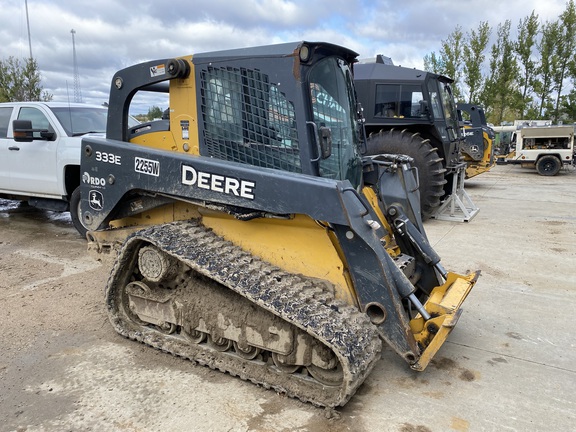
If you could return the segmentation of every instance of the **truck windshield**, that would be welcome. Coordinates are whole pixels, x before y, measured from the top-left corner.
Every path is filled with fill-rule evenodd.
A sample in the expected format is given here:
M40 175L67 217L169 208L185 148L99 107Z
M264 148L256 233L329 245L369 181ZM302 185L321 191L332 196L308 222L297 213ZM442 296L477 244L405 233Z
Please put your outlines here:
M347 179L356 187L360 184L361 174L361 164L358 150L359 142L358 124L356 120L356 104L353 91L352 74L346 62L333 56L322 60L312 67L309 77L310 94L316 128L319 132L323 128L328 128L332 143L330 155L319 162L321 176L340 180Z
M51 109L58 119L69 136L77 136L92 132L93 133L105 133L106 129L107 115L107 109L103 107L102 108L90 107L52 107Z

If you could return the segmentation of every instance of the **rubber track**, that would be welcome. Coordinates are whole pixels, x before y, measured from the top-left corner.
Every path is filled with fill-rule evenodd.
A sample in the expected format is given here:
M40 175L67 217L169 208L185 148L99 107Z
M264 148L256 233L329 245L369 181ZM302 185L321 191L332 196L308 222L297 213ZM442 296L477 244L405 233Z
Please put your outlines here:
M380 358L382 343L368 317L355 308L335 299L325 281L318 281L284 271L261 260L215 234L194 220L154 226L136 233L127 239L116 260L108 282L106 294L110 322L121 335L214 369L219 370L318 406L334 407L343 405L349 400ZM323 385L311 377L303 374L288 374L280 372L275 366L260 361L243 359L231 353L222 353L200 345L189 344L179 337L165 334L137 325L124 315L118 305L117 296L129 281L135 256L142 241L152 244L177 258L196 271L235 291L251 301L312 335L335 352L343 368L344 376L342 385L333 387Z

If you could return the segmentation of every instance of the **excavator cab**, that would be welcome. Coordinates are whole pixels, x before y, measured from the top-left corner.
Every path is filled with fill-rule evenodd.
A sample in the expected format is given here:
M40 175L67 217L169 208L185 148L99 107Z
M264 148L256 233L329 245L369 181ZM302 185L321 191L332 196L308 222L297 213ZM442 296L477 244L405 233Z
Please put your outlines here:
M362 124L355 95L352 70L357 54L343 47L319 42L301 42L215 52L147 62L118 71L111 81L107 138L83 138L81 212L92 250L117 256L105 292L110 322L120 334L314 404L331 407L345 404L379 360L383 340L415 370L423 370L450 333L461 312L461 305L475 283L478 272L464 276L446 271L426 237L420 216L417 176L409 157L398 155L360 156ZM168 118L127 128L130 104L136 92L168 92L170 105Z

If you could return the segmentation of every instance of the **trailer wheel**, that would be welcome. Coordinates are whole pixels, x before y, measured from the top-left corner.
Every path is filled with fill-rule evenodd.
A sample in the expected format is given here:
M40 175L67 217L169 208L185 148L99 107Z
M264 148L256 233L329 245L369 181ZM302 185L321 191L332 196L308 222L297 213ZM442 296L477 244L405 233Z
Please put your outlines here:
M73 192L71 196L69 206L70 204L70 213L72 222L77 231L79 232L82 237L86 237L87 229L82 223L80 207L80 187L77 187Z
M556 156L550 155L545 155L540 158L536 163L536 168L539 174L543 176L554 176L560 171L561 167L561 162Z
M387 154L404 154L413 158L415 167L417 167L420 187L420 196L421 214L423 220L430 218L434 211L440 204L440 200L444 193L444 186L447 182L445 175L445 170L442 164L442 159L438 154L437 149L433 147L428 139L424 139L417 133L410 132L406 130L393 130L386 131L382 129L379 133L371 134L367 139L367 155Z

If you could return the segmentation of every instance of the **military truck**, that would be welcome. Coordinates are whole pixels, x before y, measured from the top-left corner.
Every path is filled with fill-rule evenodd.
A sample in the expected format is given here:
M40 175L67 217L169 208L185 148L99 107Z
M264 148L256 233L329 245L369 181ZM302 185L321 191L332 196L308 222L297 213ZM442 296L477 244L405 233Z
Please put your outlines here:
M430 217L439 206L442 199L451 193L456 171L462 165L460 152L463 142L456 107L451 87L453 80L446 76L411 68L395 66L389 58L378 54L374 62L360 62L354 66L354 79L358 99L362 106L367 135L367 155L386 153L408 155L414 159L414 164L418 169L422 217Z

